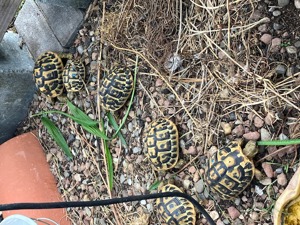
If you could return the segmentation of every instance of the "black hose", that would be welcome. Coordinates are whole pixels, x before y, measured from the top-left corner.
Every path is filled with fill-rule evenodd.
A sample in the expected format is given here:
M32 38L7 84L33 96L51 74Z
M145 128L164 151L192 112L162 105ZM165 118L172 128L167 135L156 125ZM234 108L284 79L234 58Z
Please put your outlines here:
M114 204L121 203L136 201L151 199L166 197L181 197L186 199L192 203L207 220L210 225L216 225L210 216L202 206L194 199L190 196L184 193L173 191L175 192L165 192L152 194L132 196L125 197L91 201L84 201L62 202L55 202L33 203L20 203L4 204L0 205L0 211L14 210L29 209L46 209L63 208L86 207L101 206Z

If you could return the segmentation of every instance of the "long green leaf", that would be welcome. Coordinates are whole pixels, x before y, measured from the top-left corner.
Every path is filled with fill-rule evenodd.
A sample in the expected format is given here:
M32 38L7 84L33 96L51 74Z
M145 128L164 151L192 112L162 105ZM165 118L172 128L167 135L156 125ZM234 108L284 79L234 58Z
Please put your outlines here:
M93 120L86 114L80 109L74 105L69 101L67 101L67 104L71 112L77 119L85 121L89 121L91 123L97 123L94 125L98 124L98 122Z
M51 110L42 112L32 115L33 116L37 116L53 113L55 113L63 115L73 120L79 124L82 125L93 126L98 124L98 122L93 120L89 118L89 120L81 119L67 113L61 112L63 111L54 110Z
M262 146L267 146L265 145L272 146L278 146L289 145L293 145L300 144L300 139L289 139L287 140L273 140L263 141L259 141L258 140L257 145Z
M160 185L161 181L157 181L159 180L155 181L149 188L149 192L150 191L158 189L159 185Z
M60 131L51 120L46 117L42 116L44 117L41 117L41 120L44 126L45 126L49 133L57 144L61 147L64 152L69 158L73 159L72 153L71 152L66 141L63 136L61 132Z
M105 140L112 140L110 139L102 132L101 132L97 126L89 126L83 125L81 124L83 129L84 129L90 133Z
M108 111L107 116L108 118L110 123L116 131L120 128L119 127L113 115L109 112ZM121 132L118 132L117 134L120 139L123 146L128 149L128 145L127 145L126 141Z
M105 154L107 165L108 169L107 167L108 175L107 173L108 177L108 184L111 191L113 187L113 162L111 153L109 149L108 144L106 140L103 140L105 152ZM101 119L101 125L103 130L104 130L104 126L103 119Z
M50 110L52 111L48 111L42 112L34 115L32 116L37 116L46 114L53 113L61 114L71 119L76 122L80 125L87 131L98 137L99 137L105 140L110 140L106 135L106 134L100 131L97 125L98 125L98 122L90 119L89 117L89 120L83 118L82 114L81 113L81 117L77 118L77 117L60 111L54 110Z

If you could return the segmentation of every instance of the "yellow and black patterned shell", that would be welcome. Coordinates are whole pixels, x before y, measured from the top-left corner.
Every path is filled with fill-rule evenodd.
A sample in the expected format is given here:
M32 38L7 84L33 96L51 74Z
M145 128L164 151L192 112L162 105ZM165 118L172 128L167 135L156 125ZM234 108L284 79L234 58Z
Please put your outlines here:
M64 69L63 74L63 82L65 87L68 92L77 92L81 90L83 88L84 84L83 80L85 76L85 68L82 62L75 60L68 60Z
M158 212L158 216L160 217L162 221L169 225L195 225L196 219L196 212L194 207L193 204L184 198L180 197L167 197L163 198L160 198L156 200L156 204ZM166 184L168 185L163 186L159 192L181 192L181 190L177 187L176 186L171 184Z
M131 70L127 68L117 67L115 67L107 73L108 74L104 77L99 89L100 102L103 108L104 108L109 111L116 111L122 107L125 104L131 93L133 88L133 78Z
M176 164L179 158L178 131L176 126L173 122L165 118L161 118L151 123L149 128L147 132L146 140L147 144L147 153L149 158L156 168L158 170L167 170L173 168Z
M62 94L63 90L63 81L62 77L63 71L63 63L61 59L56 53L52 52L48 51L50 52L46 52L39 56L35 63L33 75L37 88L43 93L48 96L53 98L58 96Z
M237 142L231 142L226 146L220 149L210 158L207 172L206 173L206 180L209 187L214 191L218 193L221 198L226 200L231 199L237 196L249 185L253 178L255 168L253 162L244 155L240 146Z

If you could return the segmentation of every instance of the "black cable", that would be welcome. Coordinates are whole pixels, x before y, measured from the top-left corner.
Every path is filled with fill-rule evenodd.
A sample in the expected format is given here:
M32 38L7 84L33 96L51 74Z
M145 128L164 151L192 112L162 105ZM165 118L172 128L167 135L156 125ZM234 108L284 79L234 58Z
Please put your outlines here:
M29 209L46 209L63 208L86 207L100 206L121 203L136 201L151 199L166 197L181 197L186 199L192 203L207 220L210 225L217 225L210 216L202 206L194 199L190 196L184 193L178 192L163 192L159 193L143 195L131 196L119 198L115 198L102 200L88 201L84 201L62 202L55 202L33 203L22 203L4 204L0 205L0 211L14 210Z

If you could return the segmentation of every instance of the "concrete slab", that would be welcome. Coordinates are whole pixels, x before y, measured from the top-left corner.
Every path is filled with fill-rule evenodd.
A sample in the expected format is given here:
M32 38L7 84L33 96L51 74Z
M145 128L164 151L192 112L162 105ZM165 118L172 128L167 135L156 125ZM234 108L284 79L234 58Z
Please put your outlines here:
M28 112L28 108L31 101L36 90L32 75L34 63L26 47L20 48L19 44L19 35L12 32L7 32L0 44L0 106L0 144L12 137L13 137L17 127L26 117Z
M44 3L57 5L60 6L67 6L80 9L87 9L89 5L92 1L92 0L60 0L39 0L39 1Z
M65 49L71 47L76 37L78 31L83 22L84 17L84 13L80 10L75 8L70 7L47 4L39 2L36 2L37 5L42 12L48 24L56 37L60 43Z
M15 22L15 26L18 32L21 36L28 47L30 52L35 59L42 53L49 50L60 52L64 50L62 46L56 37L53 33L49 25L48 24L46 19L43 14L33 0L26 0L21 10L20 10ZM56 17L59 18L59 16Z

